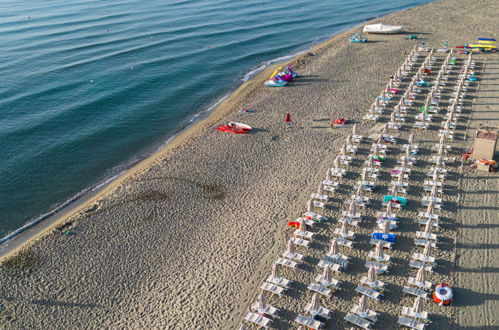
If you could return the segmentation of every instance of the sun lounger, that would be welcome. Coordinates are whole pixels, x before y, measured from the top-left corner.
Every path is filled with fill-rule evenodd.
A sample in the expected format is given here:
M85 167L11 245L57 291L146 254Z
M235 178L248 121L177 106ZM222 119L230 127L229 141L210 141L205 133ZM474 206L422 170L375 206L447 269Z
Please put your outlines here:
M313 212L312 212L309 211L304 213L304 217L307 219L312 220L317 222L321 222L329 220L329 218Z
M438 220L439 218L439 216L433 213L421 212L419 212L418 215L420 217L426 218L432 220Z
M415 122L413 126L415 129L422 130L427 130L429 127L429 123L425 122Z
M297 323L307 327L311 329L320 329L322 328L324 324L323 323L312 318L304 315L299 314L296 318L295 321Z
M421 219L419 219L418 222L419 224L424 226L426 225L428 221L430 221L432 226L436 228L439 228L439 221L437 220Z
M425 246L425 245L427 241L426 239L415 239L414 242L415 245L421 246ZM431 246L432 248L436 248L436 242L433 240L429 241L431 242Z
M274 277L271 275L270 274L266 281L272 284L275 284L282 287L287 288L288 288L291 281L288 279L281 277Z
M398 223L397 218L392 218L378 217L378 218L376 221L379 227L382 228L383 228L383 226L384 222L389 221L389 230L393 230L397 229L398 225Z
M430 322L429 317L428 319L429 313L425 311L424 311L421 313L414 313L414 311L412 307L403 306L402 309L402 316L406 316L417 319L420 319L427 323Z
M328 267L334 272L340 272L341 266L338 264L326 259L324 259L319 261L318 266L319 267L321 268Z
M357 186L362 186L362 189L366 191L373 191L376 187L376 185L371 181L357 181Z
M314 233L307 231L303 232L299 230L301 229L296 229L293 234L296 237L310 240L314 238Z
M306 288L311 291L316 292L329 298L331 298L332 292L332 290L325 286L319 284L313 283L312 283Z
M330 313L332 312L328 309L322 306L320 306L318 310L313 310L311 309L311 305L313 304L309 303L305 306L305 311L309 312L312 316L319 316L323 318L330 319L331 317Z
M266 329L268 329L272 320L261 315L256 313L250 312L245 316L245 320L249 321L250 322L263 327Z
M324 256L324 260L327 260L339 265L340 265L341 268L346 269L348 265L349 258L346 256L340 253L333 255L327 254Z
M363 121L364 120L368 122L374 122L374 123L378 121L379 116L375 114L367 114L363 117Z
M343 211L342 210L341 215L347 217L354 219L359 219L361 218L361 214L358 212L354 214L353 214L348 211Z
M430 240L437 241L437 235L433 233L426 233L419 231L416 232L416 237L421 238L426 240Z
M403 292L417 297L421 297L425 299L427 298L428 293L422 289L405 286L404 285Z
M341 282L333 278L331 278L331 281L327 281L325 280L323 275L321 274L320 274L316 276L315 281L319 283L321 285L325 287L329 288L333 290L337 290L339 287L340 283Z
M437 204L442 204L442 199L438 197L424 196L423 197L423 203L426 203L433 202Z
M346 153L353 154L355 154L357 152L358 148L356 145L349 144L347 145L346 145L345 149Z
M356 234L352 231L348 231L346 236L344 236L341 232L341 228L335 228L334 233L334 234L346 239L354 239L355 235Z
M364 318L372 323L376 323L378 319L378 313L372 310L368 309L366 313L360 313L358 304L357 306L356 304L350 311L352 313Z
M358 326L364 329L371 329L371 322L367 321L369 320L364 319L357 315L350 313L348 313L343 319Z
M312 193L310 196L312 198L317 199L323 201L328 201L329 199L329 197L327 195L323 194Z
M409 277L407 283L410 285L415 286L426 291L429 290L430 290L433 285L431 282L427 281L423 282L425 283L420 283L415 280L417 279L413 277Z
M337 238L337 241L340 246L348 247L349 248L353 248L353 241L348 240L340 237L341 238Z
M278 258L276 262L274 263L278 264L295 269L297 265L297 263L291 260L283 258Z
M360 281L360 283L366 285L372 289L374 290L382 293L384 291L385 287L385 283L381 281L377 280L376 280L373 282L368 282L367 280L367 276L363 276Z
M359 284L355 290L356 292L364 295L368 297L369 298L376 300L379 300L382 295L381 293L377 291L370 288L361 286Z
M264 282L260 287L261 289L278 295L282 295L285 290L286 289L282 287L274 284L272 283Z
M256 302L251 305L251 310L252 310L262 315L263 314L268 315L274 317L277 315L278 309L272 306L267 304L264 309L259 309L259 304L260 303Z
M323 187L324 191L331 193L335 193L336 192L336 188L332 186L328 186L326 185L324 186Z
M419 330L423 330L426 324L418 321L411 318L399 316L397 323L403 326L413 329Z
M431 273L432 271L433 273L433 266L434 265L430 264L415 260L411 260L413 261L410 261L409 266L412 268L416 268L418 269L424 266L426 271Z
M384 240L371 238L370 243L370 244L375 245L381 242L384 249L392 249L393 243L389 242Z
M313 206L316 207L323 208L325 207L325 203L317 201L314 200L313 202Z
M376 260L375 255L375 251L370 251L368 255L369 260L370 259L372 259ZM384 254L383 256L383 260L380 260L384 262L389 262L391 258L389 255Z
M282 255L282 257L289 259L291 259L297 262L302 262L304 257L302 254L296 253L295 252L291 253L287 251L285 251Z
M353 219L349 217L342 217L338 219L338 223L348 222L348 225L356 227L359 225L359 220Z
M377 273L379 274L383 274L387 272L388 272L388 267L390 267L386 264L381 263L376 261L366 261L365 266L367 268L373 267L375 268Z
M331 168L331 174L333 177L337 177L340 178L344 176L346 174L346 170L345 169L337 168Z
M412 260L414 260L429 264L434 264L436 260L434 257L430 256L425 256L421 253L419 253L415 252L411 257Z
M441 187L443 186L442 182L430 180L424 180L424 185L429 186L434 186Z
M316 222L312 220L311 220L301 217L298 218L293 221L299 223L300 221L304 221L306 225L312 227L314 226Z

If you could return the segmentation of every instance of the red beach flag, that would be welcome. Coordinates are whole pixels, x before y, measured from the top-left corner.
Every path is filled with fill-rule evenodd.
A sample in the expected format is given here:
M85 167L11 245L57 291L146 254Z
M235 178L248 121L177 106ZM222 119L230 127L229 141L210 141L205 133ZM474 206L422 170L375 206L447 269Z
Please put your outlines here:
M291 121L291 118L289 113L287 113L285 118L285 122L288 123L292 122Z

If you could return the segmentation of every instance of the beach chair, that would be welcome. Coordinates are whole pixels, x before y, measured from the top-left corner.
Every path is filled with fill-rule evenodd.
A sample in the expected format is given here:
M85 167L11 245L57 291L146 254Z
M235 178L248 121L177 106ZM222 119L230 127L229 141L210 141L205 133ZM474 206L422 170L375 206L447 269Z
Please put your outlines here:
M300 217L296 219L292 222L295 222L299 224L302 220L307 226L312 227L315 225L316 221L307 219L303 217Z
M329 253L325 255L323 259L326 260L327 260L339 265L342 269L346 269L348 267L349 257L346 256L340 253L334 255L330 255Z
M325 324L312 318L304 315L299 314L295 319L295 322L299 324L314 330L317 329L321 329L323 326Z
M436 260L435 257L429 256L425 256L421 253L418 253L416 252L412 254L411 259L417 261L419 261L426 264L435 264Z
M323 208L325 207L325 203L317 201L314 200L313 202L313 206L316 207Z
M295 252L291 253L287 251L285 251L282 255L282 257L289 259L291 259L294 261L298 262L302 262L304 257L303 255Z
M331 298L332 292L332 290L327 287L320 284L312 283L306 288L311 291L316 292L329 298Z
M286 288L288 288L291 281L288 279L281 277L275 277L271 275L269 275L269 276L266 280L266 282L280 286Z
M364 329L371 329L371 322L357 315L350 313L348 313L343 319L353 324Z
M249 322L253 323L266 329L268 329L269 328L272 321L272 320L261 315L253 312L249 312L245 317L245 321L246 320Z
M377 223L379 228L382 229L385 222L388 221L389 223L389 231L397 229L398 225L398 220L396 217L378 217L376 221Z
M329 218L319 214L312 212L309 211L304 213L304 218L310 220L312 220L318 222L328 221L329 219Z
M350 311L350 312L359 316L366 319L367 320L372 323L376 323L378 319L378 313L372 310L369 309L368 308L366 313L361 313L359 309L359 305L355 305Z
M353 214L348 211L342 211L341 214L342 216L354 219L359 219L361 218L361 214L358 212Z
M330 186L324 185L326 186L323 186L324 191L329 193L334 194L336 192L336 188L334 186Z
M370 244L373 245L375 245L379 243L380 241L382 244L384 249L392 249L393 243L380 239L372 238L370 240Z
M377 274L383 274L388 272L389 265L385 264L375 261L366 261L365 266L367 268L374 267L376 271Z
M425 246L425 245L427 241L426 239L415 239L414 242L415 245L420 246ZM430 240L432 249L437 247L436 242L435 240Z
M425 270L430 273L433 272L433 266L434 265L423 262L415 260L411 260L413 261L410 261L409 266L412 268L416 268L418 269L424 266Z
M319 284L332 290L336 290L338 289L341 282L333 278L330 279L330 281L326 281L323 275L324 274L320 274L316 276L315 281L319 283Z
M291 260L283 258L278 258L276 262L274 263L281 265L295 269L297 265L297 263Z
M342 217L338 219L338 223L343 224L341 223L345 222L350 226L358 227L360 221L356 219L353 219L349 217Z
M267 304L264 309L261 309L260 310L258 301L251 305L251 309L261 315L268 315L273 317L277 316L278 309L272 306Z
M324 258L323 260L319 261L318 266L319 267L321 268L328 267L334 272L340 272L341 270L341 266L338 264Z
M389 255L385 254L383 256L383 260L380 261L384 262L389 262L391 258ZM368 258L371 259L376 259L375 255L375 251L369 251Z
M312 310L312 305L313 304L309 303L305 306L305 311L309 312L310 314L314 316L316 315L323 318L328 319L332 318L331 317L331 311L328 309L322 306L321 306L316 310Z
M282 295L286 289L273 283L265 282L260 286L261 289L278 295Z
M349 248L353 248L353 241L348 240L340 237L341 238L337 238L337 241L340 246L348 247Z
M378 121L379 117L378 115L369 113L367 114L363 117L363 119L364 121L369 122L376 123Z
M363 190L371 192L376 188L376 185L371 181L357 181L357 187L361 186Z
M358 146L356 145L351 144L347 144L345 148L346 153L351 154L356 154L357 150L358 150Z
M356 234L352 231L348 231L346 236L343 235L341 231L341 228L335 228L334 233L336 235L343 238L348 239L354 239L355 235Z
M366 296L369 298L373 299L378 301L382 295L381 293L377 291L367 287L362 286L358 285L355 290L356 292Z
M431 220L435 220L437 221L439 220L439 216L433 213L421 212L420 213L419 211L418 216L421 217Z
M423 322L428 323L432 322L429 319L429 313L425 311L424 311L421 313L414 313L413 307L402 306L402 316L405 316L416 319L420 319L424 321Z
M400 316L398 319L397 323L400 325L413 329L419 330L423 330L426 324L418 321L414 319L406 317Z
M422 289L405 286L404 285L403 291L404 293L412 295L417 297L421 297L425 299L427 298L428 293Z
M442 204L443 202L444 201L440 198L439 197L423 196L423 197L422 201L423 205L427 206L429 204L427 203L434 202L436 206L436 204Z
M416 231L416 237L421 238L426 240L430 240L437 241L437 234L431 233L427 233L420 231Z
M346 174L346 170L341 168L331 168L331 176L339 178L341 178Z
M329 197L328 196L324 194L313 193L309 196L312 198L327 202L329 199Z
M314 233L307 231L303 232L299 230L301 229L297 229L293 232L293 236L295 236L297 238L301 238L310 240L314 238Z
M421 283L417 282L415 277L409 277L407 283L409 285L417 287L426 291L430 290L433 285L431 282L427 281L426 281L423 283Z
M439 228L439 221L437 220L423 219L419 219L418 222L421 225L426 226L426 223L427 225L428 221L430 221L432 226L436 228Z
M360 283L366 285L372 289L381 293L383 293L385 289L385 283L381 281L377 280L376 280L373 282L369 282L367 276L363 276L360 281Z

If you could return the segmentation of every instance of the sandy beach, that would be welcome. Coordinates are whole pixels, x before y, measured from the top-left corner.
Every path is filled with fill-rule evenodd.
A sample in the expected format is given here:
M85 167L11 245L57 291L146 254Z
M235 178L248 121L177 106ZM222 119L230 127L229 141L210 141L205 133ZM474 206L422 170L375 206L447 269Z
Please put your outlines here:
M303 214L310 195L322 181L351 127L330 129L331 118L345 117L359 123L359 131L366 137L377 133L380 127L362 123L361 118L404 60L404 54L422 42L407 40L408 34L418 34L430 47L439 48L447 40L451 46L469 42L482 35L494 36L497 32L499 6L495 0L476 1L439 0L433 3L391 14L374 21L404 26L410 33L390 36L370 35L368 44L351 44L345 40L358 29L340 34L290 62L302 77L282 89L263 88L262 83L270 68L242 86L206 119L183 133L157 154L143 162L55 223L28 246L4 258L0 270L0 327L5 329L108 328L237 329L258 294L261 282L269 275L272 264L284 250L291 233L285 224ZM425 308L431 313L431 329L460 328L475 329L498 326L496 278L497 266L497 175L470 171L457 162L451 165L446 190L448 205L442 212L441 247L434 252L440 263L431 277L432 283L447 282L458 287L454 306L443 308L428 301ZM421 209L418 202L408 205L400 227L391 272L382 279L388 284L385 298L370 307L382 313L377 328L394 329L402 306L410 306L413 299L402 295L402 287L412 270L408 269L408 261L413 248L414 232L418 227L413 220ZM313 228L319 238L306 253L307 261L296 271L282 270L282 275L297 282L283 297L269 297L269 302L283 310L272 326L280 329L297 328L294 318L312 297L306 287L318 273L317 263L328 249L337 222L333 220ZM498 124L497 100L498 54L475 56L481 85L469 93L476 101L474 106L470 100L456 130L458 138L452 142L456 158L471 141L476 122ZM359 227L356 248L349 251L352 261L348 270L337 277L344 285L325 305L334 311L327 329L342 329L347 326L342 316L359 300L354 291L360 277L367 273L363 263L370 248L368 237L374 227L373 222ZM337 218L358 177L353 171L342 183L325 213L333 219ZM255 128L247 135L225 134L213 128L227 121L244 122ZM423 159L431 154L428 149L439 140L434 130L415 135L421 146ZM408 199L420 200L422 179L429 164L422 163ZM360 172L362 157L367 157L369 144L362 144L352 168ZM286 129L283 118L289 111L294 125ZM379 201L388 187L383 187L371 197ZM239 106L252 109L254 113L239 113ZM372 218L380 203L365 213ZM403 141L410 132L402 130L399 135ZM394 167L394 160L385 167Z

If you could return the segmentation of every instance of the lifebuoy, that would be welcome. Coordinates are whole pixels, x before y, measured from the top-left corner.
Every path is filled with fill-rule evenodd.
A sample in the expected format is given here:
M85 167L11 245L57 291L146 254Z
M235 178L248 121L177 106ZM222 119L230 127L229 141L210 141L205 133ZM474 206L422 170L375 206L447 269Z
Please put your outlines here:
M453 296L452 288L448 285L444 283L439 283L435 288L433 294L433 298L434 302L439 304L440 305L448 305L451 303Z

